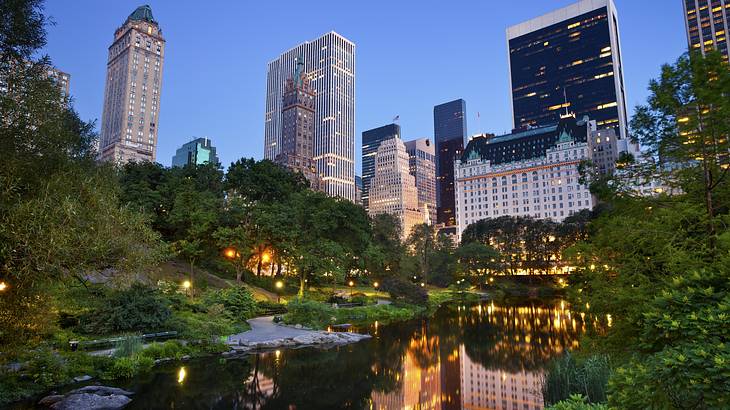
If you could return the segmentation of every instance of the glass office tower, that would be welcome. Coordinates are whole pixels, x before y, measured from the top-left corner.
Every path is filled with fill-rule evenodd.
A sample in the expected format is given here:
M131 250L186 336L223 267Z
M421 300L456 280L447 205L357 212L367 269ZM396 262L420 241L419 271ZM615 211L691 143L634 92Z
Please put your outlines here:
M727 34L730 27L728 23L728 17L730 17L730 0L683 0L684 11L686 17L685 21L689 45L690 50L700 51L704 55L708 50L716 49L720 51L727 61L730 56L727 43Z
M434 138L436 146L437 209L437 223L453 227L456 223L455 213L454 180L454 160L460 157L467 140L466 104L463 99L458 99L434 107Z
M514 128L526 128L558 124L561 115L569 111L581 118L586 115L597 122L598 129L616 128L621 138L627 138L627 119L617 13L612 0L585 0L507 29Z
M381 142L391 138L401 138L401 133L400 126L394 123L362 132L362 186L361 199L363 207L369 211L369 197L370 183L375 171L375 157L378 148Z

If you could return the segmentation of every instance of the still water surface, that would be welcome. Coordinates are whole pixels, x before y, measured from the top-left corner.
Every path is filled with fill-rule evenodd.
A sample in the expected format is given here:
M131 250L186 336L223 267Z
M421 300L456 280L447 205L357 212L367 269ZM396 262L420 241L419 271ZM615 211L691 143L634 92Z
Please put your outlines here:
M372 334L374 338L355 344L326 350L312 349L285 350L226 360L210 358L162 369L125 386L136 391L130 409L463 409L535 410L544 408L539 381L546 363L567 349L575 348L585 327L580 315L574 314L560 301L549 303L534 301L499 303L489 301L472 304L451 304L443 306L429 319L389 325L375 325L363 330Z

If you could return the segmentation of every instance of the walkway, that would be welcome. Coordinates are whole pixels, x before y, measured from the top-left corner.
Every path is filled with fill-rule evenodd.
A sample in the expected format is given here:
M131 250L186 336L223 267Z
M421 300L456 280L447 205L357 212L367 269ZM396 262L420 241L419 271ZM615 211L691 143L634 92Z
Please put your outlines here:
M251 330L228 337L228 343L237 343L242 340L250 343L261 342L280 339L292 338L313 333L314 331L303 329L298 329L291 327L279 325L273 322L274 316L266 316L250 319L247 321L251 326Z

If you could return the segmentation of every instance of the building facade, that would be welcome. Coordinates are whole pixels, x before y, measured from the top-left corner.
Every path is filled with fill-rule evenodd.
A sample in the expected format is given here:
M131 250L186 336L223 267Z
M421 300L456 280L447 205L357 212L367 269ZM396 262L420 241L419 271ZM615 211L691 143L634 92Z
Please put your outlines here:
M368 130L362 133L362 160L361 164L362 170L362 177L363 189L361 195L362 203L367 211L369 208L369 192L370 182L374 175L375 171L375 156L381 142L393 138L401 138L401 130L399 124L391 124Z
M362 177L357 175L355 177L355 189L356 187L355 196L355 203L362 206L363 205L362 198L362 192L364 187L363 184Z
M540 127L557 123L564 109L568 109L580 118L586 115L596 121L598 128L616 128L620 138L627 138L627 114L617 12L613 0L583 0L569 6L511 27L507 29L513 121L514 128Z
M435 150L433 145L427 137L405 142L406 150L409 156L409 167L410 173L414 176L418 195L419 207L424 214L427 224L435 224L437 219L436 196Z
M176 154L172 157L172 167L183 167L190 164L201 165L208 163L210 164L221 165L216 154L216 149L212 144L211 140L207 138L198 138L184 144L176 150Z
M304 72L304 62L299 58L293 76L286 81L283 97L281 119L281 146L275 158L275 162L303 175L309 182L311 188L317 190L321 189L321 183L313 157L315 108L315 99L316 95L310 84L309 76Z
M334 32L330 32L314 40L303 43L285 52L268 64L267 79L267 90L265 114L265 131L264 158L274 160L281 150L283 125L282 112L283 97L286 81L295 70L296 60L301 57L304 63L304 70L309 76L311 87L315 94L314 102L315 114L313 121L314 131L313 156L322 184L322 190L329 195L345 198L351 201L355 199L354 167L355 143L355 44Z
M700 51L703 55L708 51L715 49L721 52L725 59L730 58L730 54L728 50L727 35L730 26L728 22L730 15L730 0L682 0L685 16L685 25L689 46L689 50Z
M139 161L156 161L160 96L161 92L165 42L159 24L153 17L150 7L145 5L137 8L115 32L114 39L109 51L98 160L118 162Z
M414 226L422 223L426 220L419 207L417 190L414 176L410 174L409 165L409 158L404 144L400 138L391 138L380 143L375 158L375 172L373 177L370 181L369 215L373 216L385 213L392 215L400 221L402 239L407 238Z
M468 225L482 219L504 216L522 216L559 221L584 209L592 209L595 204L595 200L586 185L580 183L578 168L582 161L591 160L593 156L592 138L597 132L595 123L587 119L577 120L572 116L564 116L558 124L491 138L478 137L471 140L461 159L455 164L458 234L462 233Z
M466 104L463 99L458 99L434 107L434 137L436 152L437 204L437 222L446 226L456 226L454 187L454 160L461 156L467 139Z

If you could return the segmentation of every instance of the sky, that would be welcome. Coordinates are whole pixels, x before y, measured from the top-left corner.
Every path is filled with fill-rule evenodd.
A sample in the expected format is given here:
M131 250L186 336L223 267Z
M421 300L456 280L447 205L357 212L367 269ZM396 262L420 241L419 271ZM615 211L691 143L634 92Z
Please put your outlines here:
M576 2L572 0L453 0L441 1L327 0L291 1L147 0L166 40L158 137L157 161L168 167L177 148L196 137L210 137L225 168L240 157L263 158L266 64L293 46L333 30L356 43L356 174L360 175L360 148L362 131L390 123L398 115L404 140L433 136L433 106L460 97L467 101L468 133L507 133L512 127L505 28ZM70 74L74 106L83 119L96 121L97 131L100 126L108 50L115 31L143 0L47 0L46 12L55 22L48 30L48 43L44 51L56 67ZM630 116L635 106L646 101L649 80L658 76L661 64L675 61L687 48L681 0L614 0L618 10L628 108Z

